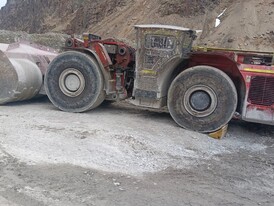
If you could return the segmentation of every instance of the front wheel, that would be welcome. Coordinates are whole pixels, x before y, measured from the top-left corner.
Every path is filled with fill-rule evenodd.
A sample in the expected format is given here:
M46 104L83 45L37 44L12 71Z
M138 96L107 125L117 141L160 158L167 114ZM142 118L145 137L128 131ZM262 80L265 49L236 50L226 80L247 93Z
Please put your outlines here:
M234 84L230 78L223 72L213 67L205 66L197 66L188 69L179 74L173 81L168 92L168 106L170 114L176 123L180 126L187 129L204 133L214 132L221 128L229 122L234 115L237 105L237 92Z
M95 60L91 57L85 54L78 52L73 51L69 51L62 54L56 57L50 64L45 76L45 89L48 96L52 103L58 108L64 111L73 112L83 112L95 108L101 104L105 97L105 93L103 89L104 84L101 72Z

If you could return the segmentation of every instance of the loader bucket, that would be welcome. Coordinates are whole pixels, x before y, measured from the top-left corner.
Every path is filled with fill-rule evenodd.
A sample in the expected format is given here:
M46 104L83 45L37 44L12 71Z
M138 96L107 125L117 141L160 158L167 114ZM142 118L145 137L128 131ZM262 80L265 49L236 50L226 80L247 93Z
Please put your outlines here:
M20 44L9 46L3 49L3 43L2 46L2 52L0 49L0 104L5 104L10 102L27 100L37 96L41 90L43 86L43 75L46 70L49 63L51 59L58 54L43 51L28 45L20 45Z
M25 59L21 59L9 58L1 51L0 52L0 89L1 87L0 94L0 104L4 104L10 102L24 100L29 99L37 95L42 85L42 74L38 66L29 60Z

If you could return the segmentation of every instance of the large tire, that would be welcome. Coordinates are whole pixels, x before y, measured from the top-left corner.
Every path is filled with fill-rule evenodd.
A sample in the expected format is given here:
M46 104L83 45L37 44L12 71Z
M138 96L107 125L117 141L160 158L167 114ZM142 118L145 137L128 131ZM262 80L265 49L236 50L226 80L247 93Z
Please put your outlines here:
M69 51L59 55L51 62L47 71L45 75L45 89L48 96L50 100L55 106L61 110L69 112L83 112L88 110L93 109L101 104L105 98L104 85L102 75L97 63L93 58L85 54L78 52L73 51Z
M230 78L223 72L213 67L205 66L197 66L188 69L179 74L174 80L171 85L168 92L168 108L171 115L175 122L180 126L187 129L204 133L214 132L221 128L229 122L233 116L235 112L237 104L237 92L234 84Z

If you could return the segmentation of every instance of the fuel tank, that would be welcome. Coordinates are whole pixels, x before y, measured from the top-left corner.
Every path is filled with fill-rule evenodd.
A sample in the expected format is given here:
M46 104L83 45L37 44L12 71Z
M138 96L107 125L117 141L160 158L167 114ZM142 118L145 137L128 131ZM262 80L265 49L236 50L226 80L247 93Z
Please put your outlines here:
M32 98L40 94L44 94L43 89L43 76L50 62L58 53L51 48L25 42L19 42L21 43L7 44L0 44L0 104L5 104L11 102L27 100Z

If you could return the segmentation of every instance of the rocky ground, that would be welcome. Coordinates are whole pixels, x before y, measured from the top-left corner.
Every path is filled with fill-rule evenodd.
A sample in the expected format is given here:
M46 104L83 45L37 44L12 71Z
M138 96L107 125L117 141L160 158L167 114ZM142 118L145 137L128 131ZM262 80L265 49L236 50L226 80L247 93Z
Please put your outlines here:
M274 201L274 127L235 121L230 123L228 135L223 140L215 140L204 135L182 129L178 127L167 113L135 108L125 103L118 104L104 105L91 112L80 114L64 113L55 109L46 98L20 103L14 103L0 107L0 199L1 205L22 206L45 205L132 205L136 206L151 205L259 205L272 206Z

